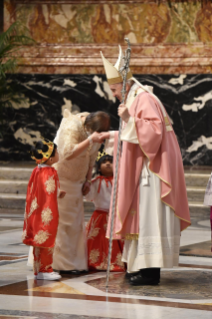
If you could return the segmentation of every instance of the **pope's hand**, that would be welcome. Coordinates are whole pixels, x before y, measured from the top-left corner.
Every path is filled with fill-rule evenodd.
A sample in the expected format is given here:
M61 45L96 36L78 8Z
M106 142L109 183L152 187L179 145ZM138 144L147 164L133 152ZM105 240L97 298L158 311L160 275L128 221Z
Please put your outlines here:
M90 135L90 136L94 144L95 143L101 143L101 137L100 133L96 132L95 132Z
M118 113L119 117L121 117L123 121L125 121L127 123L130 117L130 115L128 109L124 104L120 104L118 108Z
M101 134L100 132L101 143L104 142L105 139L109 139L110 137L110 132L102 132Z

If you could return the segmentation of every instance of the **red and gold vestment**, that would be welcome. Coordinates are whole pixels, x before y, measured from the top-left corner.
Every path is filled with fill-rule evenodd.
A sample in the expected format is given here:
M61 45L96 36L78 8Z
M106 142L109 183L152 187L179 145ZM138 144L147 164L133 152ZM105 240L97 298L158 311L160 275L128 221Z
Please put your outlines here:
M29 245L36 247L50 248L54 247L57 231L59 218L57 198L57 192L59 185L59 180L57 172L53 167L45 165L39 165L34 169L32 173L28 184L26 200L26 206L25 211L23 232L22 239L24 244Z

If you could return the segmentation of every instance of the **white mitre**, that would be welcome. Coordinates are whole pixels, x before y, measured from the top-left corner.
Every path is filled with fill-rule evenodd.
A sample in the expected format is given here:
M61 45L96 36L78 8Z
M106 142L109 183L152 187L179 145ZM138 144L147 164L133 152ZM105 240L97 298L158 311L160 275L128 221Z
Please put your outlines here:
M119 56L115 65L114 66L104 57L102 52L100 52L102 57L103 62L108 84L113 84L122 83L123 81L123 79L121 75L120 69L124 66L124 62L122 49L120 45L119 46ZM130 70L131 69L128 69L127 78L128 81L131 77L132 79L132 74Z
M102 52L100 52L102 57L103 62L108 84L116 84L124 82L120 71L122 67L123 67L125 62L123 56L123 52L121 47L119 44L119 56L114 66L104 57ZM129 68L128 67L127 80L131 80L138 84L144 90L150 93L151 92L152 93L154 88L146 85L143 85L138 81L134 78Z
M119 56L117 61L115 65L114 66L104 57L102 52L100 52L102 57L103 62L106 75L107 79L109 85L114 84L122 83L123 79L120 71L124 64L123 54L121 46L119 44ZM153 94L153 88L142 84L136 79L133 76L130 70L131 69L128 69L127 78L127 80L131 80L138 84L138 86L144 90L145 91L151 94L159 103L164 116L167 131L172 131L172 127L169 125L169 121L165 110L164 107L158 97Z

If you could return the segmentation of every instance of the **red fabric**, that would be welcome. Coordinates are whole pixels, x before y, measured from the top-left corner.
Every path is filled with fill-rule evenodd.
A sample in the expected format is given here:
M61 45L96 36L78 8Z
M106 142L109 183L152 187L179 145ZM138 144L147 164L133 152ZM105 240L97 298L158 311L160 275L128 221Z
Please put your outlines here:
M53 249L51 248L45 248L37 247L33 247L33 252L34 260L33 267L35 276L36 274L37 276L38 272L43 272L43 273L47 272L48 273L53 272L52 264L53 262Z
M34 169L30 178L27 190L26 203L25 215L23 231L23 243L27 245L35 246L40 247L54 247L57 232L59 215L58 211L57 196L57 190L59 182L58 176L56 170L52 167L43 167L41 168L37 167Z
M105 237L106 235L107 222L108 218L108 213L100 210L95 210L87 226L87 238L88 260L88 264L89 270L107 270L107 260L109 245L109 240ZM111 262L111 271L125 271L125 267L123 262L121 260L123 248L123 242L119 240L113 240Z

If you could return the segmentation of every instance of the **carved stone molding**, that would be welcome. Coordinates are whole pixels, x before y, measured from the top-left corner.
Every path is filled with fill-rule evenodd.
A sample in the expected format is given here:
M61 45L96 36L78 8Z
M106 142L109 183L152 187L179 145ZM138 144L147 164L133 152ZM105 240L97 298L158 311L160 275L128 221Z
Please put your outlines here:
M128 4L133 3L131 4L138 3L158 3L157 0L156 1L152 0L60 0L62 1L56 0L15 0L14 3L21 4L109 4ZM166 0L162 0L163 2L167 2Z
M40 44L36 46L32 46L26 47L19 51L18 55L27 58L31 57L36 58L71 58L84 59L95 58L95 59L100 57L100 51L104 51L103 52L106 58L116 59L119 51L118 44L103 44L64 44L60 45L56 44ZM139 58L160 58L162 59L171 58L175 59L180 58L210 58L212 55L212 44L195 43L193 44L154 44L131 45L132 53L132 57L136 59ZM123 52L127 46L122 46Z
M145 3L151 3L155 4L155 3L159 4L164 3L173 3L191 2L195 3L199 2L206 3L210 1L208 0L159 0L13 0L14 3L21 4L126 4Z
M18 53L19 58L19 71L24 69L24 73L31 72L51 73L51 69L57 69L57 73L104 73L102 62L100 55L100 50L111 63L115 63L118 56L118 46L105 44L99 45L95 44L79 45L43 45L25 48ZM212 66L212 45L205 45L201 43L187 45L132 45L132 52L130 66L132 70L135 74L146 73L184 73L186 69L186 73L207 73L211 72Z

